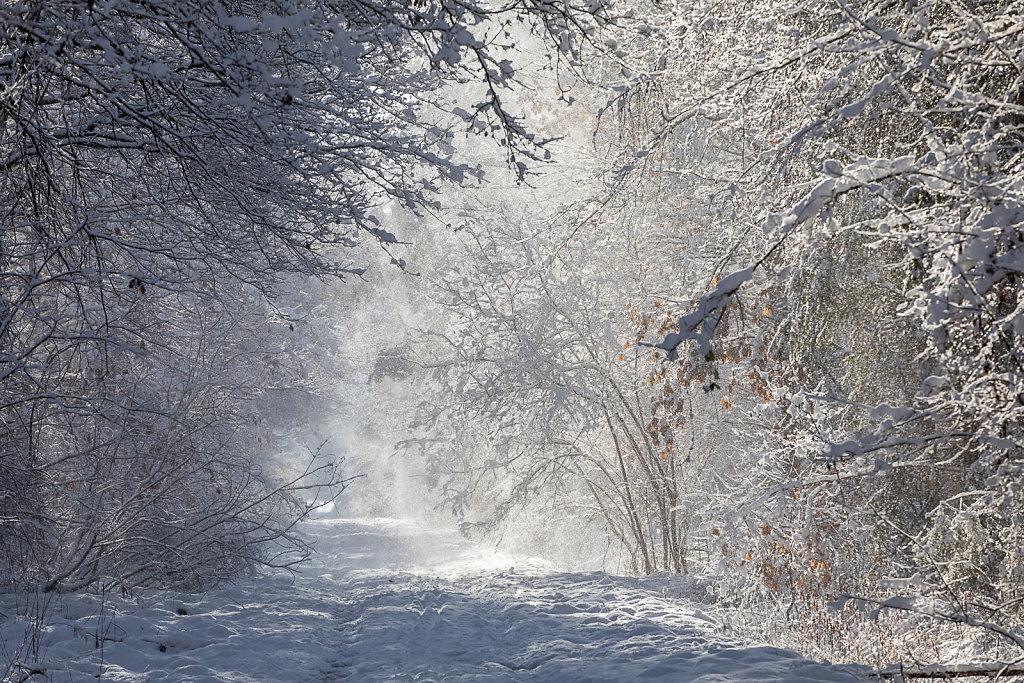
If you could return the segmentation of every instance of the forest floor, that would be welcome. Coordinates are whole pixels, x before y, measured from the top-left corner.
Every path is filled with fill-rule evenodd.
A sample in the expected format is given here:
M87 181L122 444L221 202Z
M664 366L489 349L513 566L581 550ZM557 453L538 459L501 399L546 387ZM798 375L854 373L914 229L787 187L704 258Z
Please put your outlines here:
M317 553L298 575L279 574L247 580L203 594L157 592L130 597L77 595L54 596L44 611L35 599L0 594L0 671L10 662L25 663L8 671L14 680L248 681L523 680L556 681L857 681L865 671L810 662L787 650L743 644L716 634L714 622L693 606L667 595L663 582L596 573L559 573L540 561L512 557L408 520L364 518L312 520L304 529L317 539ZM48 622L43 629L32 628L34 613Z

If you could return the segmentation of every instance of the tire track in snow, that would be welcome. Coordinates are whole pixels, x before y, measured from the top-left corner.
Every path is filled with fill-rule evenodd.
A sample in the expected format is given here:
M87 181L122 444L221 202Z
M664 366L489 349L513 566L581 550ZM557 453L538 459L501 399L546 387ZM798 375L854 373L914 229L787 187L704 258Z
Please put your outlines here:
M190 681L580 681L856 681L859 672L808 661L791 652L767 647L749 647L717 635L710 620L645 586L643 580L597 573L557 573L544 564L487 550L451 534L425 528L411 521L383 519L336 519L308 522L306 530L319 541L315 559L296 576L256 577L200 595L158 592L128 598L79 595L60 596L38 641L47 680ZM9 619L18 609L0 594L0 664L17 655L20 639L30 620Z
M349 600L338 628L347 632L342 650L323 673L323 681L345 678L362 681L415 680L477 681L489 680L611 681L618 680L713 681L860 681L855 672L804 660L792 652L768 647L747 647L713 634L714 623L639 585L637 580L600 573L553 573L537 563L509 570L510 557L485 552L466 542L395 520L341 520L320 522L322 538L341 555L332 561L333 550L322 553L323 568L344 563L345 539L357 539L355 557L364 567L351 566L338 588ZM324 578L335 580L330 570Z

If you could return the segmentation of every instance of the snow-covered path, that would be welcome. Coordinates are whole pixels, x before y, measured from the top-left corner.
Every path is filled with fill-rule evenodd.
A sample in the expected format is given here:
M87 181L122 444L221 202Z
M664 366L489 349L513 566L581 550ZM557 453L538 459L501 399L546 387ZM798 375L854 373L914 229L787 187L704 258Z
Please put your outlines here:
M747 647L712 634L710 622L634 579L596 573L570 574L554 572L537 561L516 564L513 558L483 549L451 534L426 529L414 522L385 519L338 519L310 522L308 530L320 538L316 559L298 578L270 577L196 596L162 594L137 605L119 597L100 606L98 600L73 599L57 606L57 623L44 636L42 659L52 680L92 680L101 671L105 680L352 681L418 680L667 681L859 681L853 672L802 660L791 652L765 647ZM18 638L9 621L3 630L8 657Z

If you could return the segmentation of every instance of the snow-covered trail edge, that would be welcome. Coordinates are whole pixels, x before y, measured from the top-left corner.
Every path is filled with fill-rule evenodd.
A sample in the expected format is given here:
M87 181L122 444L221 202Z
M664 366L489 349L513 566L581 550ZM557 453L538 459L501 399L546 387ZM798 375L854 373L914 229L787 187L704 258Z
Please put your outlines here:
M674 681L860 681L857 670L811 662L783 649L746 646L714 634L709 618L630 579L601 573L558 573L538 561L516 559L407 520L377 519L333 519L308 522L307 531L319 538L316 559L295 579L282 575L242 583L202 595L154 594L137 603L123 598L64 597L50 608L51 623L38 643L48 680L110 680L281 681L496 680L591 681L659 680ZM9 658L16 652L25 622L10 618L14 604L0 604L0 657Z

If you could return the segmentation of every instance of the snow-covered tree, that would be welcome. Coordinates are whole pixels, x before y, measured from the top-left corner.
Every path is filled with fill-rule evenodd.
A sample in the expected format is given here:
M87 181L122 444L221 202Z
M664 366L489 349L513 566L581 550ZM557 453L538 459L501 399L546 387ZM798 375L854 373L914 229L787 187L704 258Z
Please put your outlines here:
M414 209L433 206L439 180L459 181L476 170L452 157L447 126L452 120L497 138L518 175L543 147L502 103L515 81L513 31L537 31L569 58L608 16L603 3L567 4L366 1L181 2L173 0L45 0L0 5L0 497L0 536L6 577L73 589L100 577L135 583L203 583L257 562L289 564L303 548L290 529L305 507L305 486L339 480L304 477L281 486L264 469L266 395L277 390L300 396L311 383L296 377L298 322L272 303L301 276L326 277L360 272L356 245L366 242L386 252L397 239L376 214L376 206L395 199ZM465 87L465 100L455 109L443 88L453 82Z
M847 595L908 615L974 627L1011 649L1022 645L1018 561L1021 441L1021 314L1019 299L1022 167L1021 71L1024 23L1020 4L923 2L773 3L770 8L737 3L722 15L701 2L677 2L667 34L722 47L707 67L667 43L665 68L651 77L673 86L664 122L652 127L649 146L662 147L678 121L703 120L730 134L741 159L728 192L743 193L743 213L719 212L718 234L734 247L699 288L685 290L695 303L652 343L677 358L707 361L724 373L732 322L774 299L743 369L765 405L751 416L767 423L765 450L742 449L745 462L756 464L714 514L727 574L744 594L782 601L817 634L858 620L848 612L832 617L822 609L829 598ZM692 173L708 176L719 160L686 155ZM919 645L908 640L889 651L921 655Z

